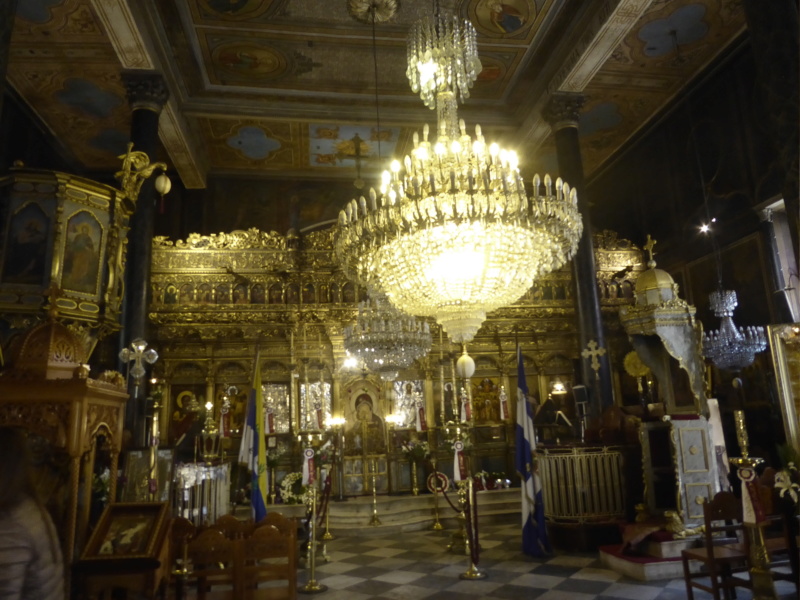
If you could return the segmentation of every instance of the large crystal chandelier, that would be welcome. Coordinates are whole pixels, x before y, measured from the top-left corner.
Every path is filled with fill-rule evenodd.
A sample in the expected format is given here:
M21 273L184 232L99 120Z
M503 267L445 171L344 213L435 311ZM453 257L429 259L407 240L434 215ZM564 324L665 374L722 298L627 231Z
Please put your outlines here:
M393 305L408 314L435 317L455 343L466 343L473 338L490 311L515 301L529 289L536 278L562 266L574 255L583 229L575 192L559 179L534 177L530 197L519 173L517 155L487 142L477 125L474 138L467 133L464 122L458 120L456 90L464 96L479 70L474 30L468 22L459 25L456 18L437 15L433 24L420 24L412 30L409 43L409 78L427 104L434 97L438 117L437 140L431 140L427 124L421 138L415 133L411 153L384 173L379 195L372 189L368 199L352 200L340 214L335 236L335 249L346 274L368 288L384 292ZM434 72L432 79L421 72ZM432 60L436 68L424 66Z
M766 349L767 341L763 327L741 327L737 328L732 319L733 313L738 304L736 291L720 289L709 294L710 306L716 316L721 319L719 330L706 332L703 336L703 355L711 360L718 368L728 370L737 370L752 364L756 354Z
M366 300L359 303L357 321L344 328L344 347L348 353L361 359L367 368L374 372L379 373L382 379L389 381L396 379L399 370L409 367L413 361L425 355L430 350L432 342L430 328L427 322L402 313L390 304L383 295L376 293Z

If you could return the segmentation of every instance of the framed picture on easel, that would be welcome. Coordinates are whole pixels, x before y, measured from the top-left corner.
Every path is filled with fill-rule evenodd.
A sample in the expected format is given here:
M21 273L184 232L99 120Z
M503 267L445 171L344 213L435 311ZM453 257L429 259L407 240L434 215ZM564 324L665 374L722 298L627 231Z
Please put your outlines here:
M88 542L81 559L82 561L91 560L132 559L155 559L160 549L166 530L169 508L168 503L112 503L106 508Z

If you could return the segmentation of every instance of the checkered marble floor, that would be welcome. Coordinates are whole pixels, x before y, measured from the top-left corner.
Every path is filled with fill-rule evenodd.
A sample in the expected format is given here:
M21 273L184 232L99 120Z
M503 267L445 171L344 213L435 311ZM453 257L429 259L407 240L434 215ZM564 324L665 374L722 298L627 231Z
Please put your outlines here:
M557 553L547 559L533 559L520 552L520 527L516 525L488 525L481 528L482 550L479 567L488 577L481 580L460 580L459 575L469 567L465 554L447 551L452 532L412 532L383 537L347 537L345 532L332 531L336 538L326 543L327 562L323 557L317 558L316 581L328 587L327 591L316 594L322 600L357 600L368 599L417 600L533 599L542 600L674 600L687 598L683 579L648 582L635 581L602 567L596 554ZM797 598L793 585L779 581L778 590L781 599ZM308 580L308 572L301 569L298 579L301 590ZM738 600L749 600L753 597L748 590L737 590ZM710 595L698 590L695 594L696 600L706 600Z

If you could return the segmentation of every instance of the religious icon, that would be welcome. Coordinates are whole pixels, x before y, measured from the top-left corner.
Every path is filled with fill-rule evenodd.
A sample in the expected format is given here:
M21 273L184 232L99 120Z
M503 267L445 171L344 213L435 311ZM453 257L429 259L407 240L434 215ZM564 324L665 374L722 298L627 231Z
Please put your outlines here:
M212 304L213 296L212 290L210 284L204 283L199 286L197 293L197 303L206 305Z
M233 294L234 304L244 304L248 303L247 292L247 287L243 284L239 284L234 287Z
M252 287L250 300L251 304L264 304L265 300L265 292L264 288L261 284L257 284Z
M269 300L269 304L283 304L283 295L282 286L276 283L269 287L269 294L268 298Z
M303 304L315 304L315 289L313 284L307 284L303 287L302 300Z
M164 304L177 304L177 289L174 284L169 283L166 288L164 295Z
M30 202L13 216L10 227L8 245L6 250L2 276L3 283L32 284L44 284L47 241L49 230L48 219L40 207Z
M67 227L67 239L64 252L64 265L62 277L62 287L72 290L89 294L95 294L97 290L100 258L100 247L102 236L102 227L95 217L89 211L80 211L69 219Z
M361 393L355 399L354 403L355 421L348 423L349 427L346 433L345 439L348 450L367 454L382 453L386 451L386 438L384 420L374 412L373 398L368 393Z
M179 300L180 304L191 304L193 301L193 286L189 283L181 285L179 293Z

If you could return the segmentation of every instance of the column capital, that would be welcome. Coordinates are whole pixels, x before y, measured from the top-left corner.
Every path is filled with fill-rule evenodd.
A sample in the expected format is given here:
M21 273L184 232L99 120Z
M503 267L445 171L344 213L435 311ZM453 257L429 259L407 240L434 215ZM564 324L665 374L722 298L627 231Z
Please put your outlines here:
M160 113L169 96L169 92L167 88L163 77L160 73L152 71L133 70L122 72L122 81L126 88L128 102L132 110L143 109L150 110L156 113Z
M542 116L554 132L569 127L577 128L580 118L580 112L585 102L585 97L583 94L570 92L557 92L552 94L542 112Z

